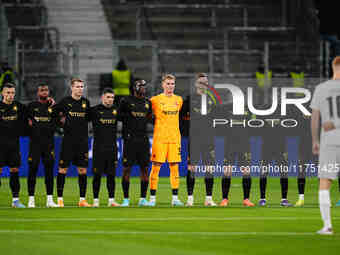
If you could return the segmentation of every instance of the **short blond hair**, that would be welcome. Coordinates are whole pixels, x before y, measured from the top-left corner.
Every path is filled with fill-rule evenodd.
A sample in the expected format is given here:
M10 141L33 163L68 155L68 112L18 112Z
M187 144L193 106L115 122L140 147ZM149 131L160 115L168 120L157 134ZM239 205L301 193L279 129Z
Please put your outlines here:
M198 73L197 75L197 79L204 77L208 77L209 76L205 73Z
M170 74L166 74L162 76L162 82L164 82L164 81L169 79L170 80L174 80L175 82L176 78L174 75Z
M74 83L79 82L83 82L81 83L85 82L79 78L72 78L71 81L71 86L75 85L74 84Z
M333 70L338 69L340 68L340 56L336 56L333 60L332 62L332 66Z

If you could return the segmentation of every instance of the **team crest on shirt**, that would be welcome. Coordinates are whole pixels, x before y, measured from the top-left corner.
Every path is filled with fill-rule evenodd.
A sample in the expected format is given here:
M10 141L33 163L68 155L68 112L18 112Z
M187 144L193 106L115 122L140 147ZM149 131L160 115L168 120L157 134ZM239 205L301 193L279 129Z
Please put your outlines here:
M86 109L84 108L86 108L86 103L84 101L82 104L82 108Z
M14 112L15 111L19 110L18 109L16 105L13 107Z
M115 110L113 110L112 114L115 115L117 115L117 111Z
M147 109L149 109L149 104L147 102L145 105L146 110Z
M48 110L49 113L52 113L52 108L49 107Z

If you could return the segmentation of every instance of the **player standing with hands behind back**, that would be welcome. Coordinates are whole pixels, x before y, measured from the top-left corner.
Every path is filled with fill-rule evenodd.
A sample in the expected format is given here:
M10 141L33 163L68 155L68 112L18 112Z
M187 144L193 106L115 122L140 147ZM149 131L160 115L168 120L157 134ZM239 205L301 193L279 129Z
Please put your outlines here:
M63 193L67 169L71 163L78 167L78 180L80 192L80 196L79 207L90 207L85 198L86 194L87 184L88 149L88 125L90 110L90 103L87 99L83 97L84 83L81 79L76 78L71 80L71 96L65 97L60 103L55 106L55 113L61 115L61 122L63 123L64 133L64 137L62 143L57 180L57 185L58 203L59 207L64 207L63 197Z
M2 90L2 100L0 103L0 175L2 172L2 168L7 165L10 169L10 186L12 193L12 207L17 208L26 208L19 200L20 185L19 176L19 168L21 164L20 150L19 137L22 135L23 131L22 127L27 123L27 111L25 106L14 100L15 96L15 85L11 83L5 83Z
M312 148L314 154L319 154L320 169L318 174L320 179L319 194L319 203L321 215L324 225L322 229L317 232L318 234L327 235L333 234L330 211L331 202L330 201L330 188L333 180L337 179L338 177L340 161L340 55L333 60L332 66L334 75L333 74L333 79L320 84L316 87L311 104L312 112L311 126L312 136ZM321 140L319 137L319 126L320 116L321 118Z
M178 163L181 162L181 138L179 126L179 115L183 102L182 98L174 94L175 84L175 76L168 74L162 77L162 81L163 93L153 97L150 100L152 104L152 111L155 116L155 120L153 140L151 160L152 162L152 169L150 175L150 199L148 206L156 206L156 193L161 165L167 161L169 163L170 171L170 179L172 191L172 206L183 206L183 203L178 199L179 175Z

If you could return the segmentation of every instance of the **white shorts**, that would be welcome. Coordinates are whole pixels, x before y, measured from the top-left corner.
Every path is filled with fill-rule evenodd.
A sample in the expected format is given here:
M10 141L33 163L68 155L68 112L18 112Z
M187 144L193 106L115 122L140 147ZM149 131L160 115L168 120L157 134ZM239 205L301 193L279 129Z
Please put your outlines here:
M329 179L333 179L331 180L337 179L339 175L340 163L340 146L330 145L321 145L320 150L319 161L320 163L318 171L318 177L320 178Z

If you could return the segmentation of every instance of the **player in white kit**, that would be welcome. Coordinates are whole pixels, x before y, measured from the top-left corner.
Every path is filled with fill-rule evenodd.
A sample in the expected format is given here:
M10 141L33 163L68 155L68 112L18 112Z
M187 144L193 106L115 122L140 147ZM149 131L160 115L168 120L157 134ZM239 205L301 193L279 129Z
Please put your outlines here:
M319 154L319 171L318 175L320 179L319 194L319 203L321 215L324 225L322 229L317 232L318 234L329 235L333 234L330 212L331 203L330 200L330 189L332 181L338 178L338 176L340 165L340 55L334 59L332 64L333 72L333 79L320 84L316 88L311 102L312 114L311 126L313 147L312 148L314 154ZM320 117L321 119L321 138L319 138L319 129Z

